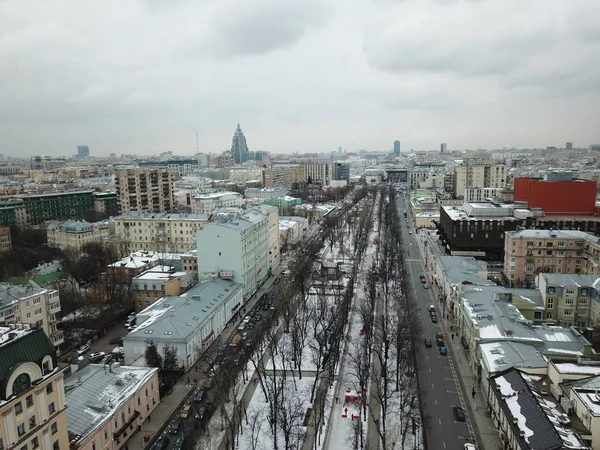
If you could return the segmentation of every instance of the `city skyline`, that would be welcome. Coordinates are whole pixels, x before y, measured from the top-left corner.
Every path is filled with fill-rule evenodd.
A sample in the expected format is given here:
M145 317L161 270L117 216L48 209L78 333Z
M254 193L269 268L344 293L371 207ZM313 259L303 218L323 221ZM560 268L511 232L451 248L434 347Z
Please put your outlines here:
M0 152L6 156L71 155L81 141L89 145L95 158L115 154L157 154L166 150L187 156L196 152L196 129L201 153L221 152L231 147L231 127L239 120L251 136L252 149L278 153L334 151L341 144L347 151L370 150L389 151L395 138L402 142L403 151L438 148L442 139L456 149L563 146L567 141L581 148L598 142L592 111L600 96L596 83L600 70L594 63L600 55L595 25L600 19L600 8L592 1L565 3L559 0L476 2L464 0L409 0L401 2L375 2L330 0L288 1L260 0L251 4L233 1L202 5L190 0L103 3L55 1L50 4L29 0L0 2L0 69L2 73L0 116Z

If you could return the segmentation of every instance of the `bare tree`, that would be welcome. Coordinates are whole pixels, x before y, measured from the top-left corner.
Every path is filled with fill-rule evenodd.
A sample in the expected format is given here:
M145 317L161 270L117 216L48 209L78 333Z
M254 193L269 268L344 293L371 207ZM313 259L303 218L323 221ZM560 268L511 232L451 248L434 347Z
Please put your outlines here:
M276 419L283 436L285 447L286 450L296 449L301 439L300 430L304 416L303 400L298 396L292 396L284 401L279 403L276 407Z

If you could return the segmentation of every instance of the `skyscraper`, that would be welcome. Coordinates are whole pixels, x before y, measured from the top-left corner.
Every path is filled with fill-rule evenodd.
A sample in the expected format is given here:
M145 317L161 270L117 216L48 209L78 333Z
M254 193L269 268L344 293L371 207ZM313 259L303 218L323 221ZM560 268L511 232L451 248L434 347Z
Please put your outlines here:
M401 146L401 144L399 140L395 140L397 141L394 141L394 148L393 152L395 156L400 156Z
M249 151L247 146L246 139L240 127L240 125L238 122L237 128L234 134L232 141L232 146L231 150L233 162L238 164L243 163L247 161L249 157Z
M89 158L89 148L87 145L83 145L81 146L77 146L77 155L78 159L82 159Z
M440 147L440 153L446 153L447 151L447 145L446 143L442 143Z

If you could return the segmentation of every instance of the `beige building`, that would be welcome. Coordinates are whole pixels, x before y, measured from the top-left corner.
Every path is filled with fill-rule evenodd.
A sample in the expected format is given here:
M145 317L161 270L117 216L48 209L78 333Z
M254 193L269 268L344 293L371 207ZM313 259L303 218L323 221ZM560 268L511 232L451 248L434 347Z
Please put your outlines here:
M244 203L243 197L241 194L234 192L224 191L222 192L217 192L193 195L190 200L191 210L192 214L201 214L210 215L216 208L227 207L241 207Z
M125 169L127 170L117 170L115 183L117 198L118 213L122 214L136 211L160 213L171 211L174 206L173 179L172 174L168 169L157 169L139 170Z
M600 237L593 235L587 239L585 248L586 256L584 263L585 263L585 273L592 275L600 275Z
M12 249L12 245L10 227L0 227L0 253L9 251Z
M0 449L56 450L69 448L69 438L67 426L67 409L62 369L58 368L56 350L42 330L19 326L0 328L0 401Z
M160 402L159 392L158 369L154 368L125 366L114 364L109 367L99 364L89 364L65 380L68 428L71 447L80 450L115 450L127 448L126 443L140 427L144 432L144 424ZM67 443L61 450L69 448Z
M134 295L135 308L137 312L141 311L149 306L159 299L165 296L178 296L186 291L195 284L197 278L193 272L181 271L175 271L172 267L162 266L156 266L138 275L132 279L131 287Z
M301 183L306 181L305 171L303 165L273 165L262 170L262 174L263 186L268 188L271 187L282 187L287 191L291 190L294 184Z
M590 239L595 238L592 234L580 231L564 230L553 230L526 229L522 230L505 232L504 263L504 272L511 286L520 286L526 283L532 283L538 273L576 274L583 273L586 266L586 247Z
M454 193L455 197L463 197L465 201L470 202L475 201L468 198L471 189L476 188L482 189L485 188L506 188L508 172L505 164L503 164L481 158L470 158L455 166L454 171Z
M20 323L42 328L56 349L64 340L64 336L62 331L57 326L60 321L60 314L61 308L58 291L53 289L43 289L36 286L31 283L26 286L18 286L5 283L0 283L0 323L7 324L11 324Z
M197 260L197 250L193 250L189 252L181 255L180 254L181 266L181 270L187 272L192 272L197 277L198 273L197 271L198 267Z
M422 212L415 214L415 228L435 228L437 222L438 224L440 220L440 216L439 212L432 212L428 211L426 212Z
M279 240L280 236L279 227L279 215L278 208L274 206L264 204L251 208L260 212L268 217L268 248L271 271L275 270L280 264L280 244Z
M102 241L109 236L109 226L108 222L99 222L91 223L84 221L68 221L49 224L46 229L48 246L62 249L79 250L87 243L95 241Z
M209 220L209 216L201 214L163 214L141 213L137 212L122 215L114 219L115 227L115 239L123 244L130 253L140 250L156 251L167 253L186 253L196 248L196 232L202 229Z
M428 169L412 169L408 174L407 185L410 190L423 189L435 189L444 187L445 173Z

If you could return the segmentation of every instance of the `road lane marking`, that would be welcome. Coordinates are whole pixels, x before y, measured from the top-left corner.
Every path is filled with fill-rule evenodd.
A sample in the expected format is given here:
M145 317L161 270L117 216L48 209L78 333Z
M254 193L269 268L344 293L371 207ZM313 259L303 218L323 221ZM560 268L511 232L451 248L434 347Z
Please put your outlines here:
M446 445L444 440L443 443L443 447L446 448Z
M434 389L434 384L432 382L432 389Z
M441 427L441 419L438 419L439 424Z
M437 407L438 403L437 400L435 400L435 404Z

